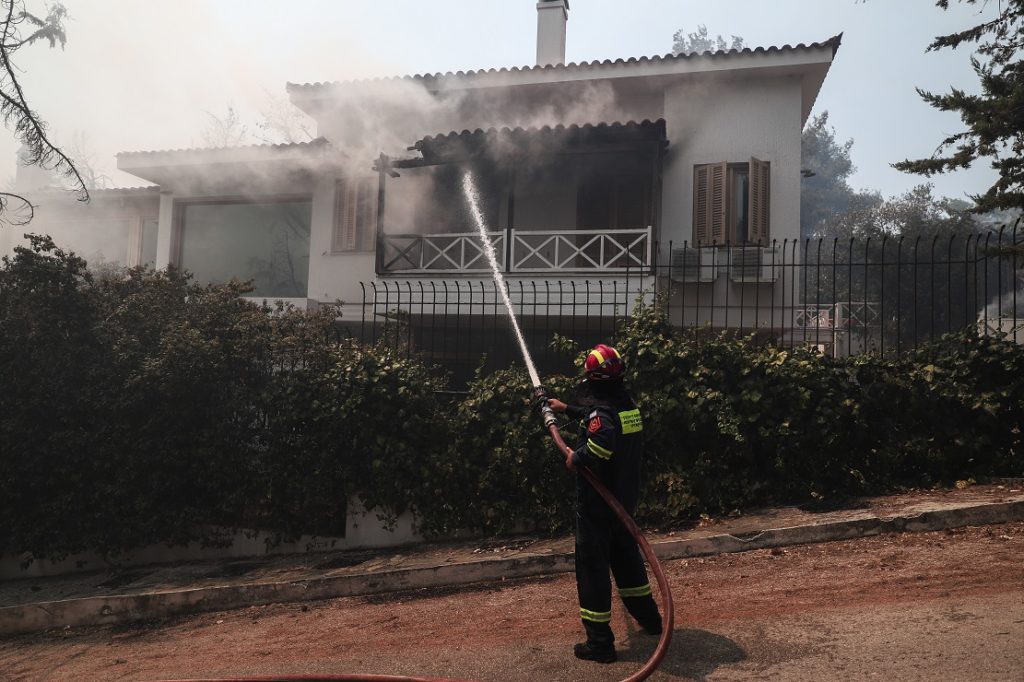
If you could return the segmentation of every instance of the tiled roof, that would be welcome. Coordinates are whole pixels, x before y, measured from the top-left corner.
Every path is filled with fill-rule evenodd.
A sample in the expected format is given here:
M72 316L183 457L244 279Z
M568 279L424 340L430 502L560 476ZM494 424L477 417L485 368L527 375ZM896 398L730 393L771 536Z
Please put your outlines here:
M571 72L588 70L619 65L628 65L655 64L663 62L675 62L702 58L721 59L739 55L768 54L831 48L834 55L841 43L842 33L825 41L803 44L735 49L681 54L672 54L601 60L555 65L514 67L508 67L441 73L408 75L391 77L360 79L344 81L305 83L287 83L287 90L291 93L308 93L343 85L354 85L368 83L411 81L428 83L448 79L464 79L493 74L557 71Z
M151 185L147 186L117 187L92 188L87 191L91 197L156 194L160 189L158 185ZM78 190L64 187L52 186L47 186L29 190L27 193L34 195L57 195L57 196L77 194Z
M98 188L89 190L90 194L100 195L111 194L142 194L159 193L160 189L159 185L151 185L147 186L118 187L108 188Z
M638 122L634 121L591 124L551 125L540 126L508 128L510 127L455 131L445 134L427 136L416 142L409 150L422 150L433 145L479 141L485 138L505 137L514 139L518 138L554 136L563 137L588 136L593 134L610 133L652 132L663 137L665 133L665 119L659 119L655 121L646 120Z
M261 144L221 147L187 148L121 152L116 155L118 158L138 155L187 153L191 154L202 153L223 153L236 152L240 150L258 150L262 149L283 151L293 149L297 150L306 149L317 149L329 144L328 140L322 136L310 141L298 143L266 144Z

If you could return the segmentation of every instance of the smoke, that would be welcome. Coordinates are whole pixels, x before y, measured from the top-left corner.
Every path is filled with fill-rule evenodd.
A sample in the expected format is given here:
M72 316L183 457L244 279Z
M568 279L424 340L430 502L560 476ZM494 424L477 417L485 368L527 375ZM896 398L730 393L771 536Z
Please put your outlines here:
M471 88L467 79L452 76L432 90L421 80L394 79L334 85L329 103L321 106L319 131L337 148L345 173L359 178L371 175L371 162L382 152L393 158L417 158L410 147L420 139L479 129L523 128L623 121L643 117L658 118L660 103L645 110L623 108L615 90L609 82L547 86ZM451 167L435 167L403 170L401 179L388 181L386 229L390 232L414 233L471 232L476 228L461 199L461 178ZM481 209L489 223L496 227L501 176L500 167L514 156L551 160L558 151L549 137L539 146L523 148L519 139L515 143L501 135L489 139L486 150L466 149L475 156L481 192ZM517 162L516 169L520 182L528 182L529 174L542 172L528 163ZM301 103L301 90L295 95Z
M408 156L407 148L421 138L468 130L510 127L535 127L621 121L635 118L635 114L620 106L618 95L609 83L568 84L541 88L469 88L470 83L453 76L440 90L430 90L422 81L399 79L336 85L333 91L335 98L320 113L320 132L353 161L356 170L383 152L392 156ZM503 151L491 149L499 157Z
M390 79L353 82L336 86L337 98L316 112L316 126L294 107L268 96L267 89L280 91L288 80L301 81L303 76L354 78L408 71L407 59L389 43L368 43L384 29L360 23L374 13L346 3L343 9L325 1L314 11L337 26L331 32L309 32L309 16L284 7L237 13L220 5L188 0L154 0L143 5L127 0L106 0L102 7L85 3L73 8L66 51L36 51L25 62L25 84L59 140L62 132L81 130L88 136L90 164L100 182L127 187L146 183L115 169L114 154L122 151L172 149L203 146L202 133L211 112L222 112L230 102L253 138L244 142L303 141L311 135L325 136L333 147L309 153L305 162L293 162L287 174L274 164L224 167L211 164L183 171L170 189L182 195L249 197L311 193L312 179L331 175L374 178L371 164L381 151L396 158L414 156L407 148L425 136L478 128L533 127L658 118L661 103L646 103L640 112L633 97L625 108L611 84L546 84L511 89L500 87L522 73L488 74L489 88L470 87L470 80L456 75L438 80ZM460 218L437 208L437 196L447 197L448 179L436 178L434 170L403 171L403 179L388 182L388 225L416 224L418 230L451 231ZM74 247L86 254L110 251L103 237L90 244L84 234ZM35 231L44 229L49 200L43 202ZM275 18L273 35L261 28L269 13ZM496 159L512 151L498 146L488 151ZM105 66L68 70L73 63ZM260 124L268 121L282 130L265 130ZM97 209L75 208L90 217ZM527 10L524 23L535 21Z

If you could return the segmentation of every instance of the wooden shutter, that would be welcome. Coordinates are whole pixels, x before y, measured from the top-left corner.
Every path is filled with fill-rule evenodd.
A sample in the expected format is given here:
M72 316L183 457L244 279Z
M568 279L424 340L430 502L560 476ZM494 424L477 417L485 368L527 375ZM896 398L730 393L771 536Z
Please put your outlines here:
M374 178L364 178L359 181L358 189L357 232L357 248L365 250L374 248L374 238L376 229L378 201L377 186L378 180Z
M695 246L706 246L713 243L722 244L726 243L727 205L726 201L727 162L697 166L694 170L694 197L693 240Z
M722 162L709 166L710 172L708 198L708 208L710 228L710 242L721 245L727 243L727 186L728 172L727 163Z
M769 238L769 220L770 168L769 163L751 157L749 164L749 195L748 204L750 213L748 220L748 242L767 245Z
M357 218L358 202L356 196L358 188L358 180L352 179L338 181L336 187L334 229L332 243L332 251L337 252L352 251L357 248L357 234L358 222Z
M349 178L337 182L336 194L334 228L331 251L340 252L371 248L373 235L376 224L377 210L376 179L371 178Z
M704 246L709 240L710 227L708 217L708 194L710 171L710 166L696 166L694 170L693 215L693 229L692 242L695 247Z

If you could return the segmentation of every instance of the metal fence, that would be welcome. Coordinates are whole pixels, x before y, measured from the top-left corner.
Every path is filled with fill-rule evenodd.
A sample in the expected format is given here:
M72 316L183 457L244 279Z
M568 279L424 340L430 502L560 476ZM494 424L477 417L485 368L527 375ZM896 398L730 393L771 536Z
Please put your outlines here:
M522 360L498 285L492 279L428 281L419 280L381 281L364 284L359 319L343 318L346 333L366 343L388 344L411 355L415 353L450 370L457 384L465 381L479 371L487 373ZM619 326L639 301L654 302L653 289L644 287L645 277L632 277L609 281L583 281L519 280L506 283L506 290L535 363L541 372L571 371L571 360L551 347L551 341L556 333L586 344L614 338Z
M835 357L861 352L900 353L954 331L974 326L981 334L1003 334L1024 343L1024 238L1015 227L987 233L964 235L936 234L918 238L830 239L773 242L770 246L730 245L696 248L684 243L655 245L652 266L587 280L568 272L565 279L514 279L505 285L524 333L541 371L572 371L571 359L550 347L556 332L586 345L614 339L622 323L639 304L660 306L672 324L699 340L712 333L751 335L759 342L788 346L810 346ZM386 279L365 284L357 316L347 315L346 332L368 343L388 343L451 369L457 381L466 379L480 367L485 373L520 359L497 284L480 276L470 279Z

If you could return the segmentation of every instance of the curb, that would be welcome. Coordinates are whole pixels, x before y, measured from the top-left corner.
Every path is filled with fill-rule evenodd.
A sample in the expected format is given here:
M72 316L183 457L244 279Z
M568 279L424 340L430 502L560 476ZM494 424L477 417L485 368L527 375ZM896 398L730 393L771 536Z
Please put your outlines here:
M318 578L312 580L209 587L137 594L82 598L0 607L0 637L65 627L107 625L204 612L236 609L261 604L329 599L432 587L450 586L568 572L575 568L572 552L476 560L467 563ZM662 541L653 545L657 557L670 560L786 546L844 540L890 533L933 531L966 526L993 524L1024 520L1024 499L1010 502L989 503L890 517L871 516L818 524L771 529L740 537L728 534L697 538Z

